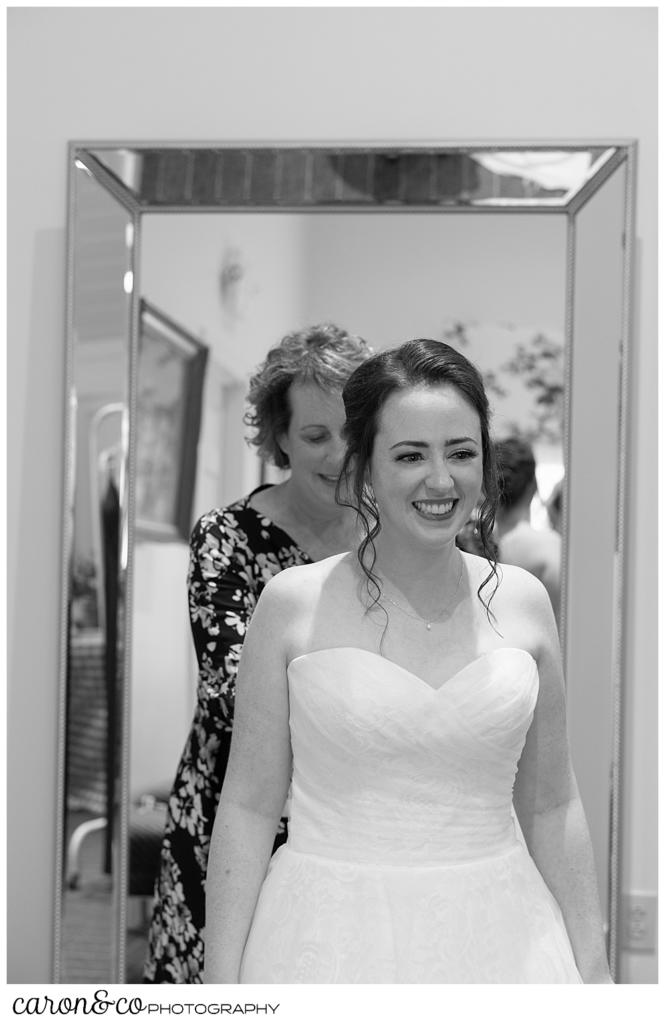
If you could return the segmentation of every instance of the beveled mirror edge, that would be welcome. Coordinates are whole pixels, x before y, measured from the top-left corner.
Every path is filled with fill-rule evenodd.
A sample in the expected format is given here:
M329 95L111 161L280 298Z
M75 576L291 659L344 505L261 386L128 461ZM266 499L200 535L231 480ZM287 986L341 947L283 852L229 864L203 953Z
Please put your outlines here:
M168 140L160 139L73 139L68 144L73 150L126 149L153 149L228 148L242 147L253 148L356 148L360 150L378 148L394 151L402 149L407 150L435 149L500 151L510 149L535 150L555 150L621 147L627 149L636 143L635 137L613 137L602 136L591 138L540 138L536 139L504 138L497 139L457 138L444 140L440 138L412 139L402 137L398 140L381 138L366 139L312 138L306 139L244 138Z
M612 762L610 784L610 826L608 864L607 945L610 970L614 981L620 981L621 888L622 882L621 829L624 815L625 767L623 762L624 726L623 713L626 683L624 636L627 610L623 599L624 587L627 502L627 457L629 418L627 414L629 395L632 352L635 224L637 141L629 140L617 145L617 153L603 170L601 179L593 191L580 194L567 211L566 302L564 381L564 465L569 466L572 455L570 420L572 403L572 356L574 340L575 276L575 244L576 216L595 192L625 163L626 177L624 188L624 248L622 260L622 303L620 348L619 427L618 431L616 516L611 687L613 706ZM560 635L562 651L566 651L567 595L569 579L568 550L568 510L570 506L570 473L564 479L561 609Z
M627 152L624 203L624 235L622 321L620 363L616 557L615 580L615 622L613 659L614 733L612 742L613 760L610 794L609 915L613 925L610 934L609 952L610 970L615 981L621 981L620 947L618 939L622 928L621 908L622 862L621 837L625 811L626 767L624 763L624 714L627 680L625 641L627 608L624 596L626 561L626 525L628 513L627 462L629 422L628 405L630 392L633 351L635 261L637 142L633 141L625 146Z
M628 146L613 146L613 151L597 170L591 179L586 181L572 198L568 206L568 212L574 217L583 207L586 203L602 186L628 158Z
M65 347L65 410L63 434L63 479L59 655L57 700L58 708L56 746L57 756L55 787L56 791L53 926L51 930L53 945L51 956L53 983L62 983L62 932L66 861L64 840L66 825L66 789L67 677L69 641L68 611L71 586L71 565L73 552L74 518L73 506L76 477L76 418L74 332L74 280L77 159L81 153L79 145L70 141L68 148L66 244ZM123 858L115 854L120 884L114 888L114 919L117 932L114 944L114 976L119 979L121 949L123 945L127 903L122 897ZM123 190L112 187L111 176L96 168L88 172L131 214L134 230L134 247L138 244L139 207L128 198ZM122 836L123 815L118 812L127 802L123 789L123 780L129 778L127 766L121 767L119 799L114 813L113 832L121 843L114 847L122 854L128 835ZM128 534L131 524L129 500L123 504L122 543L124 550L131 554L131 540ZM123 644L123 679L128 670L132 647L127 642L129 618L126 614ZM131 344L131 328L127 327L130 344L130 392L137 373L131 364L136 345ZM124 687L121 729L122 736L128 712L128 697ZM122 569L125 594L132 596L126 564ZM125 429L128 445L132 438L127 423ZM126 475L128 485L131 479L128 465ZM129 451L126 447L125 460L129 463ZM123 741L122 750L128 745Z
M129 371L127 413L123 426L123 447L126 453L125 502L123 508L121 523L120 561L124 582L123 680L131 680L132 664L133 580L135 518L135 473L137 453L136 431L130 429L131 423L136 422L138 387L138 345L140 318L140 290L138 276L140 261L140 211L136 208L133 212L132 266L133 284L129 315L128 335L129 343ZM118 884L114 890L114 909L117 933L115 946L116 966L116 977L119 984L124 984L126 969L127 901L126 895L129 891L129 827L130 787L130 718L131 698L130 687L124 684L121 699L119 782L118 791L119 801L116 812L118 843L117 870Z
M66 743L67 673L69 638L68 608L71 585L71 562L73 546L73 521L72 508L75 479L74 453L75 449L75 425L72 407L74 380L73 316L75 217L75 147L70 143L68 157L66 241L66 285L64 326L65 344L63 451L62 530L61 561L60 620L57 699L58 703L57 728L56 802L54 848L55 853L54 904L52 963L53 983L60 983L63 906L64 842L66 820L65 798L66 794Z
M76 147L73 156L73 160L77 166L85 168L89 174L130 212L134 216L141 208L131 191L122 184L113 173L108 170L88 149Z
M563 389L563 417L562 438L563 460L564 467L570 466L571 440L571 412L572 352L573 338L575 279L575 217L567 213L566 222L564 336ZM567 680L567 667L565 663L567 628L569 571L568 512L570 505L570 474L565 472L563 480L563 499L561 505L561 527L562 531L560 593L559 638L564 668L564 676Z
M623 637L626 611L623 595L625 549L626 491L629 377L631 347L633 270L632 263L635 223L635 173L637 140L502 140L469 141L350 142L225 141L223 146L336 147L365 149L376 146L392 150L425 148L478 150L591 148L604 147L622 150L620 161L612 166L597 187L625 160L627 164L623 274L624 287L619 431L615 603L616 630L613 640L614 696L613 776L611 781L610 896L608 907L608 939L610 970L618 981L618 928L620 924L620 839L624 768L622 761L625 673ZM104 141L71 141L68 145L67 282L65 313L65 392L63 522L58 698L55 840L55 886L52 963L54 983L60 982L63 887L66 764L65 760L68 627L68 606L73 528L69 499L73 487L75 467L72 400L73 384L73 305L75 160L80 152L92 149L160 148L200 148L220 145L214 142ZM128 874L128 847L129 746L128 741L129 697L127 687L123 694L119 832L119 884L113 900L117 934L115 946L116 979L124 982L126 903L124 896ZM131 213L134 225L134 287L132 298L128 414L130 421L136 410L136 355L139 311L136 269L140 244L140 220L152 208L135 202L128 191L112 183L113 175L98 167L89 171ZM130 636L133 522L133 489L131 469L136 457L132 430L128 432L127 508L123 528L126 557L124 573L125 603L123 678L130 678L131 664ZM574 266L574 217L583 204L564 207L506 208L506 212L560 213L568 217L566 288L566 356L564 373L570 375L572 324L572 305L568 300ZM566 505L564 501L564 542L562 554L562 648L565 644L567 579ZM564 452L567 460L570 456L569 411L564 404ZM461 207L439 213L502 212L501 208ZM194 212L192 207L176 207L159 212ZM398 213L402 209L387 206L376 211ZM196 211L209 212L220 207L196 207ZM343 205L334 208L344 213Z
M547 142L540 140L525 143L512 141L453 141L449 143L415 142L376 142L350 143L313 141L308 143L289 141L236 142L227 140L223 143L207 141L154 143L124 142L120 143L76 142L72 144L94 171L96 176L129 208L164 213L195 212L206 213L220 210L249 212L305 210L310 213L361 209L365 212L413 212L436 209L442 213L559 213L569 210L578 202L582 205L599 187L625 157L625 145L621 142L604 140ZM191 154L197 150L226 152L235 149L250 154L263 151L281 152L290 149L301 149L308 154L319 149L332 155L354 151L393 157L427 151L455 154L493 153L512 150L581 152L596 149L607 150L591 167L587 178L560 196L467 198L456 203L447 201L443 192L435 199L413 201L402 198L376 199L372 203L365 198L286 200L272 198L259 200L248 196L234 200L217 197L215 203L189 197L183 202L172 198L167 200L140 196L109 167L99 161L98 154L104 151L145 151L149 153L179 151ZM503 172L492 171L500 180Z

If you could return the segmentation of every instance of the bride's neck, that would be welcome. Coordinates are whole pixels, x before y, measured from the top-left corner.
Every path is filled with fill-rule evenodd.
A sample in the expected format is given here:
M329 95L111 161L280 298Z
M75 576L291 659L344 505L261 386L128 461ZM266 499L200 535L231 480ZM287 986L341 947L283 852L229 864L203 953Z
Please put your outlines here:
M439 592L443 581L457 577L462 563L462 554L453 541L435 553L428 551L420 552L406 551L393 545L381 544L378 537L375 544L377 557L374 567L374 573L402 591L426 591L432 587Z

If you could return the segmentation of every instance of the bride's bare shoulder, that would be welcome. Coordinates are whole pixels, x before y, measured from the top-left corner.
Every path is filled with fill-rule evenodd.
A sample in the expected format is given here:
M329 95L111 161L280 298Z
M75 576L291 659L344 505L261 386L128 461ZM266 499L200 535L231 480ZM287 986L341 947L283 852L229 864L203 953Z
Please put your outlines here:
M264 592L275 598L295 599L299 601L309 601L320 592L322 587L333 584L338 578L346 575L348 571L349 553L343 553L334 555L316 562L286 568L274 576L265 587Z
M486 596L492 595L491 608L502 622L518 622L526 629L535 629L539 635L543 630L549 635L556 629L553 609L549 595L543 583L532 573L518 566L505 563L496 564L496 589L493 580L488 580L488 585L484 592ZM480 580L490 572L490 564L485 561L486 569L484 574L479 572L476 578Z

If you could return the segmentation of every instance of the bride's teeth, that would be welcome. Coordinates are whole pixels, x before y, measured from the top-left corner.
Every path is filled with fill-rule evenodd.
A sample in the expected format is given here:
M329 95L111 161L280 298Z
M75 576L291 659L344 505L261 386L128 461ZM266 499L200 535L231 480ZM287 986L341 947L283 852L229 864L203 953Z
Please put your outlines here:
M448 513L452 508L453 502L451 501L435 504L434 503L416 502L414 503L419 510L428 512L439 515Z

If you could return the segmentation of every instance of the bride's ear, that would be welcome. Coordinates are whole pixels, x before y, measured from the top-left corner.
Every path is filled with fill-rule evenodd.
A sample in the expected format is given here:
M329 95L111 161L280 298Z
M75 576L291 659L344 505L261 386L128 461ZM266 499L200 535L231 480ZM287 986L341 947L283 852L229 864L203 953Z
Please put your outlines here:
M371 475L368 469L365 474L365 477L363 485L363 492L370 504L375 505L376 501L372 485Z

